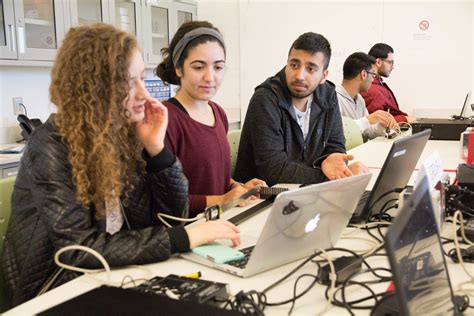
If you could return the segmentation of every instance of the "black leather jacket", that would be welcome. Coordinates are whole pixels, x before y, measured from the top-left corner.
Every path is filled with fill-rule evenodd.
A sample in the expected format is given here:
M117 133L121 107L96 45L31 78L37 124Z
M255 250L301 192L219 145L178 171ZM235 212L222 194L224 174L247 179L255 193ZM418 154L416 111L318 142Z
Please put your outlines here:
M156 218L157 211L183 217L187 216L188 202L188 182L183 174L180 162L165 149L155 157L148 159L146 174L140 178L135 190L130 195L128 204L124 205L124 211L131 228L124 224L122 230L112 235L105 232L105 220L99 221L94 218L94 207L86 207L78 202L75 198L70 165L68 161L68 149L55 129L51 118L44 124L35 130L23 155L12 198L12 212L5 241L2 259L3 275L7 285L7 291L14 306L34 297L43 286L46 281L57 269L53 258L56 251L67 245L83 245L91 248L102 254L111 267L132 264L143 264L165 260L173 253L189 250L189 241L183 226L177 226L170 229L165 228ZM84 268L102 268L100 262L92 256L84 252L68 251L61 256L61 262ZM61 273L54 286L59 285L78 276L79 274L67 271Z

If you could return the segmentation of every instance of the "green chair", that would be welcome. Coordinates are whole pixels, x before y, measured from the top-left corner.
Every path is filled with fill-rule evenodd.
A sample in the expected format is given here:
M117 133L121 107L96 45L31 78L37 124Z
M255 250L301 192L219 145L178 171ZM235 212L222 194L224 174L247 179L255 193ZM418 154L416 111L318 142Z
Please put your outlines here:
M351 118L350 117L342 116L342 121L344 134L346 142L345 144L346 150L349 150L364 143L362 134L360 129L356 122Z
M11 199L13 188L15 181L16 177L8 177L6 178L0 179L0 258L3 251L4 241L10 217L11 209ZM0 278L0 312L5 311L8 306L6 299L6 290L4 284L3 273L1 273Z
M235 169L237 158L240 140L241 132L240 128L239 130L233 130L229 131L227 136L230 147L231 165L231 175L233 175Z

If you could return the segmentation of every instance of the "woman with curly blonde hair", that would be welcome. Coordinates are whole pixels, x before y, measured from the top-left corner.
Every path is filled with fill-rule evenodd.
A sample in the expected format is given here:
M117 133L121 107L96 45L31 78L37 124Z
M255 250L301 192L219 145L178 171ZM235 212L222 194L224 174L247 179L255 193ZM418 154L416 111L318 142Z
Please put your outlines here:
M86 246L100 252L111 266L151 263L167 259L174 253L187 251L191 248L218 239L227 238L237 245L240 241L237 227L226 221L213 221L190 228L179 225L169 228L163 227L156 217L157 212L183 217L188 215L188 184L179 161L163 144L169 117L166 107L149 96L144 86L144 65L135 37L106 24L70 28L59 51L51 73L50 93L52 102L57 106L57 112L32 134L23 155L12 198L12 212L6 237L2 261L3 274L14 306L33 297L53 278L53 287L79 276L76 272L58 270L53 261L54 253L65 246L72 245ZM60 257L64 263L84 268L101 268L100 262L86 253L71 250Z

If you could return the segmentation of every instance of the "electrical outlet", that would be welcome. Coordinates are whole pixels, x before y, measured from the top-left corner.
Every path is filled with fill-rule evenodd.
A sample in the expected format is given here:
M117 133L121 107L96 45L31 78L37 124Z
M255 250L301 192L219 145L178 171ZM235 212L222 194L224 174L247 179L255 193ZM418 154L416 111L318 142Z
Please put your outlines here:
M22 106L23 100L22 102L22 97L13 97L13 109L14 115L24 114L23 108Z

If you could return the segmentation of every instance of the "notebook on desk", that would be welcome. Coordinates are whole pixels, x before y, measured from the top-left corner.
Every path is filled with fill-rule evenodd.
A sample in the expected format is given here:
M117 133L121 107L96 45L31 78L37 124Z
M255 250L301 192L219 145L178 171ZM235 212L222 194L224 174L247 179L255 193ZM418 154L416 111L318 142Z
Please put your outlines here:
M237 249L247 254L244 259L226 263L218 264L211 260L191 252L182 254L183 258L243 277L248 277L285 264L308 256L314 253L319 249L326 249L334 246L351 217L359 199L371 178L371 174L363 174L338 180L316 184L279 194L271 208L270 213L259 235L247 237L245 228L241 228L242 244Z
M365 191L350 221L353 224L367 221L372 215L379 214L382 210L386 210L395 205L398 200L399 193L405 188L430 135L430 130L424 130L424 131L413 135L407 136L398 140L394 141L375 183L371 191Z

